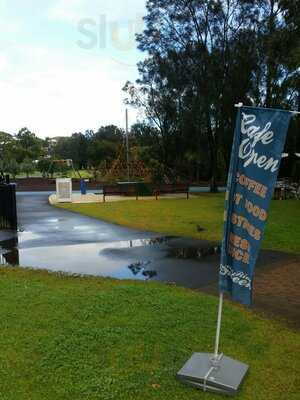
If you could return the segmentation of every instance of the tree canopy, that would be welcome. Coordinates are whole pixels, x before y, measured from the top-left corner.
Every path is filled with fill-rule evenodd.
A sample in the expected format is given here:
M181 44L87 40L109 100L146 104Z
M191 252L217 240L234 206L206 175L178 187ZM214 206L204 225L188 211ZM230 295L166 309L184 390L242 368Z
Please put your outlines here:
M127 92L127 103L143 110L145 117L149 124L157 129L161 148L161 160L164 165L175 170L180 175L192 175L195 179L204 172L211 180L212 189L214 189L216 179L221 177L228 168L235 117L234 103L241 102L250 105L296 109L300 108L300 82L299 25L300 5L298 1L253 0L148 0L144 32L137 36L138 48L147 54L146 59L138 64L140 78L134 83L128 82L123 89Z

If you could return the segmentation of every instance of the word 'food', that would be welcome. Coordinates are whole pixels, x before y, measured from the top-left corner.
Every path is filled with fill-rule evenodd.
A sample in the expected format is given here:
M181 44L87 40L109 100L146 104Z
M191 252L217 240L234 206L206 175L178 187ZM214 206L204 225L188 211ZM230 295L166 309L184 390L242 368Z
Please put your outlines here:
M250 201L246 199L245 202L245 207L247 211L255 217L260 219L261 221L265 221L267 218L267 212L263 209L254 204Z

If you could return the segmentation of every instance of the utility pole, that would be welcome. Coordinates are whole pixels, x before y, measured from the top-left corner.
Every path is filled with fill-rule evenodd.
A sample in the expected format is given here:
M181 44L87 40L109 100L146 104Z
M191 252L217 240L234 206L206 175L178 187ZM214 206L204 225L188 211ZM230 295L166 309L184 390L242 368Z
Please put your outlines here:
M128 110L126 107L126 154L127 172L127 180L129 183L130 179L130 168L129 151L129 137L128 120Z

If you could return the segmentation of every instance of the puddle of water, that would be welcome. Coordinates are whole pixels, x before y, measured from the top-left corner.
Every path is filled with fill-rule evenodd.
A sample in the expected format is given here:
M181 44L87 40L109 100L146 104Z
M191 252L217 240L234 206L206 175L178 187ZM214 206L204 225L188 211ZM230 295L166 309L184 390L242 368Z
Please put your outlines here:
M57 222L62 221L62 219L54 218L49 218L44 221L47 223L59 223Z
M21 231L23 232L19 232L18 238L20 243L23 242L33 240L39 239L40 237L40 235L30 231Z
M83 232L85 231L89 231L91 229L90 226L74 226L72 229L75 231Z
M118 258L107 257L99 252L99 245L95 244L72 245L53 247L22 248L18 249L16 242L12 242L1 245L0 258L0 264L7 266L15 266L19 265L39 269L47 269L53 271L60 271L73 274L102 276L123 279L133 279L146 280L157 274L147 270L147 265L150 263L143 260L138 261L128 254Z
M110 242L74 245L56 246L24 248L19 248L19 243L23 244L28 240L37 238L40 236L29 231L20 233L20 241L16 238L6 241L0 242L0 264L4 265L25 266L36 268L49 269L55 271L62 271L72 273L86 274L108 276L116 278L133 278L146 280L156 276L156 272L147 270L147 266L152 262L141 260L132 259L135 255L131 254L132 250L149 246L154 249L156 247L168 242L169 237L163 237ZM114 249L120 249L125 250L125 253L113 258L109 252Z
M34 239L37 235L31 232L22 232L19 240L15 238L0 243L0 264L8 266L17 265L40 269L47 269L51 271L60 271L73 274L101 276L122 279L132 279L145 280L156 279L166 281L173 281L173 277L177 275L177 281L181 281L181 276L189 276L191 272L198 274L200 262L209 269L206 258L218 254L220 250L219 246L213 246L206 244L197 247L196 242L169 236L109 242L73 244L53 246L24 247L25 237ZM23 247L18 247L21 242Z
M171 248L168 253L169 257L173 257L179 259L194 259L198 260L203 259L209 256L218 255L221 253L221 247L219 246L210 246L202 248L193 247Z

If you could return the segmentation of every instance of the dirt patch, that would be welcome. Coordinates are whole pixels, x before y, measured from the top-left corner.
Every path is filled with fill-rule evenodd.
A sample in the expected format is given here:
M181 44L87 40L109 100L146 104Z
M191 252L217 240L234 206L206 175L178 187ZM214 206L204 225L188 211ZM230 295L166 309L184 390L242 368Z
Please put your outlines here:
M296 329L300 329L300 257L292 257L288 255L286 263L282 260L276 263L267 264L256 269L256 273L254 281L253 300L253 304L252 308L267 317L279 319L291 327ZM210 285L200 290L217 296L218 292L216 285Z
M285 265L267 266L260 271L258 273L254 281L254 308L272 316L276 316L284 320L298 329L300 329L300 257L299 259Z

